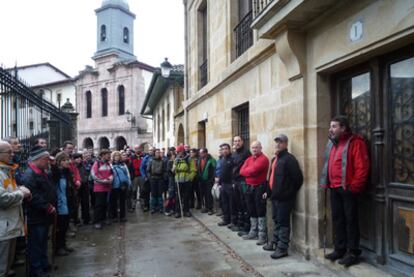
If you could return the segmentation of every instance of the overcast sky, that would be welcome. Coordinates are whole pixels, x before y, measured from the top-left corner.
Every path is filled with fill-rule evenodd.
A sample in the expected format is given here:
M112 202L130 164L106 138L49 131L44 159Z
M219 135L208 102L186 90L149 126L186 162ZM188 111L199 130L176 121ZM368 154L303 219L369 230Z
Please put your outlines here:
M0 0L0 63L5 67L12 67L17 62L18 66L45 62L49 62L73 77L88 64L94 66L94 62L91 58L96 50L96 16L94 10L101 6L102 0ZM171 63L175 64L184 63L184 10L182 0L128 0L131 11L136 14L134 40L134 51L139 61L147 63L153 66L159 66L164 57L168 57Z

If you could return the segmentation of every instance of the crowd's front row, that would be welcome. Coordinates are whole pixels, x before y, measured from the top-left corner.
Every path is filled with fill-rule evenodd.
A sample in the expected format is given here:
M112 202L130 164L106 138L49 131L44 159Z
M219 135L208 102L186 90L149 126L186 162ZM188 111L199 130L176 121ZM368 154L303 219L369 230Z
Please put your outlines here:
M216 213L223 218L218 226L226 226L246 240L254 240L266 250L274 251L270 256L275 259L287 256L290 239L290 217L295 204L297 193L303 184L303 175L297 160L288 150L288 137L282 133L275 137L275 154L271 161L262 153L262 144L258 141L251 143L251 153L245 146L240 136L234 137L232 147L226 143L221 144L217 162L205 148L197 150L185 145L169 148L165 155L164 149L151 149L145 156L137 145L132 149L126 148L122 151L101 150L98 158L94 158L92 152L74 153L74 144L66 141L61 149L48 154L45 140L37 141L29 156L27 169L18 169L19 146L15 142L16 138L9 138L7 142L0 143L0 276L7 276L14 256L16 238L26 235L27 245L27 266L30 276L48 276L51 267L47 257L47 242L51 224L54 254L64 257L74 250L65 243L71 220L75 226L81 224L78 213L80 205L82 224L91 224L90 204L93 208L94 228L101 229L114 221L126 222L126 210L134 212L138 195L143 212L160 213L177 217L191 217L190 208L196 208L209 215ZM325 257L346 266L357 264L359 255L358 197L367 182L369 167L368 152L364 140L358 135L352 133L346 117L336 116L331 122L324 166L320 184L330 190L334 236L334 251ZM274 223L273 234L268 241L266 217L266 199L271 199L272 217ZM221 211L214 211L214 195ZM23 221L23 206L25 216Z

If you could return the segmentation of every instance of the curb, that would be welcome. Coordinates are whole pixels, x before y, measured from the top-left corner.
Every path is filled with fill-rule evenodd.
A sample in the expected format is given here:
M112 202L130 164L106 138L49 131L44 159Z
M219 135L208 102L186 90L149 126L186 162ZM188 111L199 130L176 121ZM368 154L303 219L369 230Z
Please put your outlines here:
M242 264L243 270L253 274L258 277L265 277L261 273L257 271L254 267L238 254L236 253L232 247L225 242L208 227L202 220L198 218L198 216L193 213L192 212L192 217L212 236L221 244L226 248L231 256L236 259Z

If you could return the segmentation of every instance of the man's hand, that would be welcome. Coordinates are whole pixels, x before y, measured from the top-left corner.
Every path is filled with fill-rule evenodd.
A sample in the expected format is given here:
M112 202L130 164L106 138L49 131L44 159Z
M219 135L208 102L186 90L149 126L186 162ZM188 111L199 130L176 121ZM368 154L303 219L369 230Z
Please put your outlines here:
M22 191L24 198L29 199L31 198L31 194L30 190L26 187L25 186L21 186L19 187L20 191Z
M47 209L47 214L52 214L56 213L56 208L52 205L50 203Z
M263 193L262 197L264 200L267 199L267 192Z

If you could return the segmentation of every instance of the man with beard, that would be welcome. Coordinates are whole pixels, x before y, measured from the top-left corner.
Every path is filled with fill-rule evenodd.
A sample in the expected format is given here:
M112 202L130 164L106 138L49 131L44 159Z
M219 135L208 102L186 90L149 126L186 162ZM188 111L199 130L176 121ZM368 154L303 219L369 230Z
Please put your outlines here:
M344 116L336 116L331 121L329 131L329 140L325 152L325 163L322 171L320 183L323 188L330 190L332 217L334 232L334 251L324 257L332 261L339 259L339 263L347 267L357 263L361 252L359 248L359 238L358 200L360 194L364 189L367 183L369 174L369 159L367 146L363 138L356 134L352 133L348 119Z

